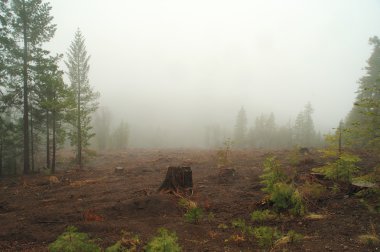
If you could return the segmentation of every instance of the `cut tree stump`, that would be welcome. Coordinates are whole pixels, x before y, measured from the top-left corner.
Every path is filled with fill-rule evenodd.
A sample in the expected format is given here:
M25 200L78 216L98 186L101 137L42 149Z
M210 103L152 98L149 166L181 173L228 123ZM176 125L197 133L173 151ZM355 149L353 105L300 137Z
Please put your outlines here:
M168 192L177 193L181 192L184 193L188 192L192 193L193 184L191 167L183 166L181 167L168 167L165 179L162 184L158 190L160 192Z
M115 170L115 174L123 174L124 172L124 168L122 167L116 167Z

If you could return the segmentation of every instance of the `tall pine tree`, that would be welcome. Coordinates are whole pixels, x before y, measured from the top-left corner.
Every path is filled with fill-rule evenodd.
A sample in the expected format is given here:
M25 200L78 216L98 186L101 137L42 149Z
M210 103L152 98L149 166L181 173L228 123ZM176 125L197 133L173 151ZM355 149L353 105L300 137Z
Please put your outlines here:
M367 66L365 67L366 73L359 81L360 86L357 93L356 101L353 108L347 117L345 125L349 130L348 141L351 145L351 146L359 148L364 147L379 149L380 147L380 39L376 36L369 39L369 44L373 46L373 52L367 62Z
M83 165L83 149L89 145L89 140L95 135L92 132L91 121L91 117L98 107L98 103L97 101L99 94L93 91L93 89L90 85L88 75L90 66L89 65L89 61L90 57L87 53L85 45L85 40L80 30L78 29L75 34L74 39L71 44L67 54L67 61L65 62L68 69L68 73L71 84L72 87L76 96L76 109L74 118L72 118L72 122L74 129L71 133L71 141L72 145L76 146L76 155L77 163L81 169Z
M18 48L21 50L15 50L14 56L22 60L22 76L23 124L23 139L24 174L28 174L30 170L30 147L29 124L29 82L31 54L31 51L40 48L44 42L48 42L54 35L56 27L52 22L53 17L50 15L51 7L48 3L44 3L40 0L13 0L11 4L11 9L14 16L12 24L12 28L15 41L22 41Z
M246 113L243 107L242 107L238 113L236 120L236 122L234 132L234 141L235 145L239 148L242 148L246 146L247 140L247 120Z

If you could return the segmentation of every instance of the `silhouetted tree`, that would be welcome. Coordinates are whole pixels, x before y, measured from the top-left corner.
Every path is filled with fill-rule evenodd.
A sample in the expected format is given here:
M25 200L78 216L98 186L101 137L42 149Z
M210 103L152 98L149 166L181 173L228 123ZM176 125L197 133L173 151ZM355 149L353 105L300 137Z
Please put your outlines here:
M312 117L313 109L310 103L310 102L305 105L305 106L304 110L299 113L296 119L294 129L294 136L295 144L297 144L300 146L311 146L313 145L316 134L315 132L314 125Z
M236 122L234 132L234 144L237 146L235 147L241 148L246 146L247 128L247 120L246 113L243 107L242 107L238 113L236 120Z

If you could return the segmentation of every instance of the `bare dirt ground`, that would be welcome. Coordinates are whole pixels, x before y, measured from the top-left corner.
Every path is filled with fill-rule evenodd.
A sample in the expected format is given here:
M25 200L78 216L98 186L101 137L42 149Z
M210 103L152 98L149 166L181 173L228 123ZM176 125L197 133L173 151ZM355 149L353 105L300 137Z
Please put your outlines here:
M100 153L89 162L84 170L79 171L74 169L62 170L55 175L59 181L49 181L49 176L35 175L1 179L0 184L0 251L47 251L47 246L70 225L78 227L79 231L88 233L92 238L100 238L99 244L103 247L109 246L121 238L121 230L138 234L143 243L138 249L143 250L143 246L153 237L160 226L176 232L183 251L260 251L258 245L254 240L238 241L231 241L230 236L240 232L230 226L232 219L242 218L252 225L256 225L250 219L250 213L260 208L259 203L265 194L261 191L260 178L263 160L271 154L276 155L285 168L291 168L289 159L290 151L245 151L233 152L231 165L236 171L236 175L226 180L219 178L218 173L216 152L204 150L154 150L135 149L122 152L110 152ZM357 196L349 196L342 192L334 194L330 193L316 203L308 204L308 211L325 216L320 220L313 220L302 217L285 216L281 219L265 223L285 233L291 229L305 236L301 242L277 247L272 251L380 251L380 249L358 243L357 236L371 232L371 224L380 233L380 217L378 213L370 213ZM206 218L197 224L187 223L183 217L184 211L178 204L179 198L174 195L156 193L164 178L168 165L190 165L193 171L194 193L191 199L197 202L207 213L213 213L214 218ZM296 168L298 172L298 183L303 183L312 167L322 166L324 162L317 153L312 153L312 159L302 161ZM378 161L367 158L363 165L370 167ZM114 173L117 166L125 167L125 172L121 174ZM91 213L100 218L92 220L85 217L85 213ZM226 224L229 228L221 229L219 224Z

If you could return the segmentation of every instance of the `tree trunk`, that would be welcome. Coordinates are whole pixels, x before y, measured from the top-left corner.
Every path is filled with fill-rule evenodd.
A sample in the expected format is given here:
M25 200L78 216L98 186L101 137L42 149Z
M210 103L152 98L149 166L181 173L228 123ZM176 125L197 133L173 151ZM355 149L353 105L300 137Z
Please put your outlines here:
M77 106L77 126L78 134L77 138L78 142L78 163L80 170L82 167L82 141L81 136L82 138L81 131L81 113L80 108L81 108L80 104L81 100L80 98L81 92L80 74L79 63L78 66L78 83ZM80 62L79 59L78 62Z
M33 108L31 105L30 112L30 127L31 143L30 141L31 147L31 165L32 173L34 173L35 164L34 161L34 141L33 124Z
M165 179L162 184L158 190L158 191L171 192L177 193L180 192L188 192L190 191L192 193L193 182L192 177L192 171L190 167L168 167Z
M25 5L25 0L23 0L23 40L24 44L23 57L23 110L24 108L23 115L23 146L24 168L24 174L28 174L30 171L29 148L29 134L28 101L28 86L27 88L28 82L28 56L27 33L27 25Z
M0 177L2 176L3 170L3 140L1 135L0 144Z
M53 122L52 135L53 133L52 140L52 149L53 147L52 154L52 161L51 172L54 173L55 173L56 157L56 112L57 111L53 110L53 119L52 117Z
M46 110L46 168L49 169L50 169L50 138L49 125L50 121L49 116L49 112L50 111Z

